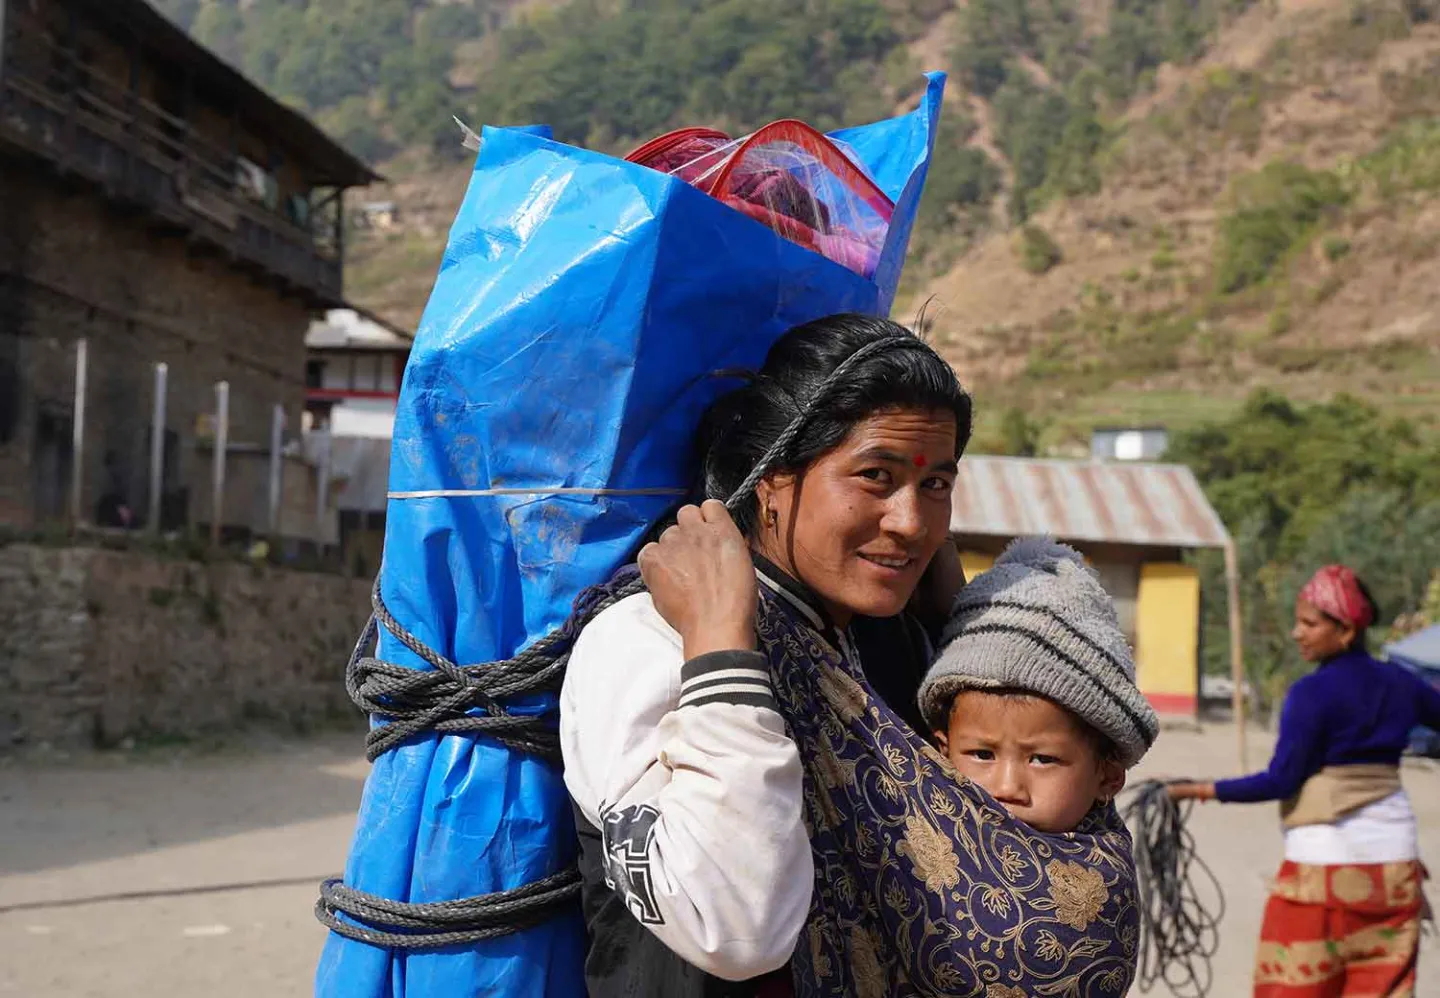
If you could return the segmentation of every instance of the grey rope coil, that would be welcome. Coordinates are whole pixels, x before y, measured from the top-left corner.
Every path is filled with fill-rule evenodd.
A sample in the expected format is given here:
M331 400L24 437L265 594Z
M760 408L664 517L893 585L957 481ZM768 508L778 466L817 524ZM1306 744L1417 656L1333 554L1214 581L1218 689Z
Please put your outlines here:
M514 889L461 900L432 903L408 903L392 901L346 887L339 879L325 880L315 914L322 923L342 936L382 948L399 949L432 948L470 944L520 931L543 923L578 892L578 877L572 869ZM345 912L353 921L341 921L336 912ZM370 925L385 926L377 930Z
M1171 802L1165 783L1149 780L1130 791L1130 799L1121 809L1122 817L1131 828L1137 875L1137 906L1140 912L1141 934L1136 981L1141 991L1148 992L1161 981L1178 998L1204 998L1215 982L1212 961L1219 948L1219 927L1225 911L1225 895L1214 873L1198 854L1194 838L1186 824L1191 807Z
M373 614L360 635L346 669L346 690L359 709L380 720L366 736L366 756L372 762L381 754L425 732L483 734L512 749L557 762L561 756L552 714L511 714L504 703L516 697L559 690L576 636L601 611L645 589L638 575L614 586L598 586L581 595L565 623L508 660L463 667L430 648L406 629L386 607L377 577L372 593ZM562 911L580 892L580 875L574 867L521 887L465 899L432 903L399 902L351 888L338 879L324 881L314 910L317 920L342 936L379 947L400 950L430 949L477 942L534 927ZM889 349L932 349L917 337L895 335L869 342L842 361L808 399L797 401L797 414L724 503L732 512L753 495L760 481L783 462L808 422L815 407L861 363ZM377 644L380 626L433 669L420 670L384 661L364 651Z

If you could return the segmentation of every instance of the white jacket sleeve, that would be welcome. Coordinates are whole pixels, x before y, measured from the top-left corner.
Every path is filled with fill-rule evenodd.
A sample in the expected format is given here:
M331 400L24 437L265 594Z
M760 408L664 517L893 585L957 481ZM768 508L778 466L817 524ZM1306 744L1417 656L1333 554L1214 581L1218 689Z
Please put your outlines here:
M764 657L755 652L720 652L685 662L680 638L655 611L649 595L641 593L605 610L582 631L571 657L561 697L560 732L568 791L587 820L602 832L607 883L625 898L629 910L675 953L705 972L729 980L747 980L786 965L807 916L813 885L813 862L802 820L802 773L797 751L776 709Z

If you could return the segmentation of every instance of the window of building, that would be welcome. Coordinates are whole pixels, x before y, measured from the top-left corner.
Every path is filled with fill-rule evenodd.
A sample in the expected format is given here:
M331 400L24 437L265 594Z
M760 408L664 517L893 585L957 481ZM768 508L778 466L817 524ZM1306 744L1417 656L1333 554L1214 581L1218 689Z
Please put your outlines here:
M375 392L380 390L380 368L381 356L376 354L361 354L354 357L353 390L358 391Z
M379 358L381 362L379 386L380 391L392 394L398 392L398 369L397 358L389 355L383 355Z
M323 369L321 383L323 389L331 391L349 391L351 384L351 358L346 354L328 356L322 363Z

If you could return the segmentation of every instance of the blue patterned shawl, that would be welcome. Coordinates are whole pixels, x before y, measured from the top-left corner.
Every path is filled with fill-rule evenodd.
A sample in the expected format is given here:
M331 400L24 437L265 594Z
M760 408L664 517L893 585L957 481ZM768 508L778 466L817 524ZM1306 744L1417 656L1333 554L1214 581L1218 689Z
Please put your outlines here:
M979 787L958 777L946 758L909 727L872 691L848 639L788 593L763 585L758 632L772 672L781 709L805 766L804 811L815 862L815 887L809 917L792 962L797 998L1112 998L1126 994L1135 974L1139 928L1131 840L1113 805L1095 809L1072 834L1041 834L1011 816Z

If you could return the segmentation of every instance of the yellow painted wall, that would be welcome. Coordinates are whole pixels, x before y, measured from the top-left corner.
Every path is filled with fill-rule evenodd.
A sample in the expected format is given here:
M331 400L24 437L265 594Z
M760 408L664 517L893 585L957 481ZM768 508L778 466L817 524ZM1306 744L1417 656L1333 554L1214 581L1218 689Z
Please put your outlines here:
M969 580L991 568L995 560L993 555L962 550L959 555L965 578Z
M1194 714L1198 701L1199 578L1193 567L1177 563L1150 563L1142 565L1136 606L1137 660L1137 680L1140 689L1161 712Z

